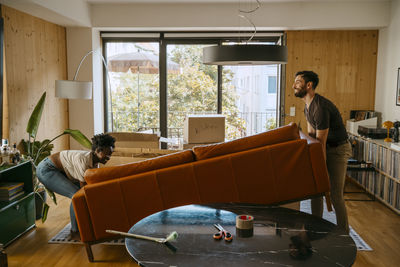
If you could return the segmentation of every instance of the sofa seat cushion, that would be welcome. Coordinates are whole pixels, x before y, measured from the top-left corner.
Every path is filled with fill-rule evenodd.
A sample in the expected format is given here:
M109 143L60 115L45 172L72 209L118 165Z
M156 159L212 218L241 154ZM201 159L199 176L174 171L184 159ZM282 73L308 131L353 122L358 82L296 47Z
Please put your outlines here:
M165 168L191 162L195 161L194 160L194 156L192 150L183 151L138 162L115 166L93 169L88 169L85 173L85 180L88 184L92 184L128 176L132 175Z
M217 144L202 146L193 147L193 151L197 160L201 160L205 159L247 150L267 145L270 145L284 142L299 139L299 129L295 123L291 123L291 124L262 133L226 142Z

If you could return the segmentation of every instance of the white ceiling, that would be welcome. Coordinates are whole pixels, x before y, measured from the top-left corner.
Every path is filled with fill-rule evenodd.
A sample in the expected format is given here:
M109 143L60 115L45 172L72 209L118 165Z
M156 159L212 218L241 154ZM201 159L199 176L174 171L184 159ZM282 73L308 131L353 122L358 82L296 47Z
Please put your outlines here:
M132 4L139 3L161 3L165 4L172 3L247 3L256 2L256 0L83 0L91 4L100 4L123 3ZM291 2L345 2L350 0L259 0L262 3ZM391 0L351 0L353 2L382 2L389 1Z
M255 5L256 0L0 0L0 3L18 10L65 27L80 27L111 28L123 30L135 29L152 29L162 27L170 29L207 30L225 30L229 28L242 27L237 16L238 5ZM387 26L389 22L390 4L391 0L260 0L262 4L260 10L252 17L258 28L264 30L307 29L327 29L350 28L354 29L369 28L381 28Z

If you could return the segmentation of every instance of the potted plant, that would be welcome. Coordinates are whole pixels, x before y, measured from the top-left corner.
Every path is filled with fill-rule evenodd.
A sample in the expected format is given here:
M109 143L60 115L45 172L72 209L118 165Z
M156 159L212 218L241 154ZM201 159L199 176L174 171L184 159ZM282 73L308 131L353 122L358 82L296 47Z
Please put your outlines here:
M30 117L26 130L28 134L28 140L22 139L20 145L19 145L23 158L31 161L33 166L35 200L42 209L39 208L38 214L40 214L42 218L42 222L46 222L49 206L46 202L46 197L45 190L56 205L57 203L56 196L52 191L44 187L39 181L36 175L36 167L41 161L51 154L54 145L51 143L56 139L64 135L69 135L71 136L84 147L90 149L92 145L88 138L78 130L67 129L52 139L51 140L47 139L40 141L36 140L36 137L45 103L46 96L46 92L44 92L35 107ZM40 216L36 216L38 220Z

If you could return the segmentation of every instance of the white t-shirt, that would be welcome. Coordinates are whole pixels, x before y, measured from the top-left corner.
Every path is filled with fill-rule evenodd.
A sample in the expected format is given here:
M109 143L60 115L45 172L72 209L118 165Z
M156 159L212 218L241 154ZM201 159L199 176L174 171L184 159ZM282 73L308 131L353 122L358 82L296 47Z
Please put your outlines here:
M84 178L84 174L87 169L93 168L92 154L91 151L66 150L60 152L60 160L66 174L70 178L76 179L82 182L85 182Z

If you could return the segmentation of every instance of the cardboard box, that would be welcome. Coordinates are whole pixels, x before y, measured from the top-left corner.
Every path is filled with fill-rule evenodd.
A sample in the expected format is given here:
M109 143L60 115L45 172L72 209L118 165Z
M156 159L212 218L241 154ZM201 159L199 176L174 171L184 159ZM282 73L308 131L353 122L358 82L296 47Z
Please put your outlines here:
M116 139L115 147L124 148L150 148L157 149L160 147L159 140L159 136L155 134L138 133L122 132L110 132L112 133L108 133Z
M145 160L156 157L178 152L177 150L166 150L146 148L120 148L116 147L109 161L104 166L112 166L130 163L137 162Z
M358 135L358 126L368 126L377 127L377 117L373 117L375 118L366 119L366 120L355 121L355 119L353 119L347 120L346 127L347 132L352 133L350 134Z
M223 142L225 139L225 116L217 114L211 115L189 115L185 118L184 125L184 143L191 144L214 143Z

